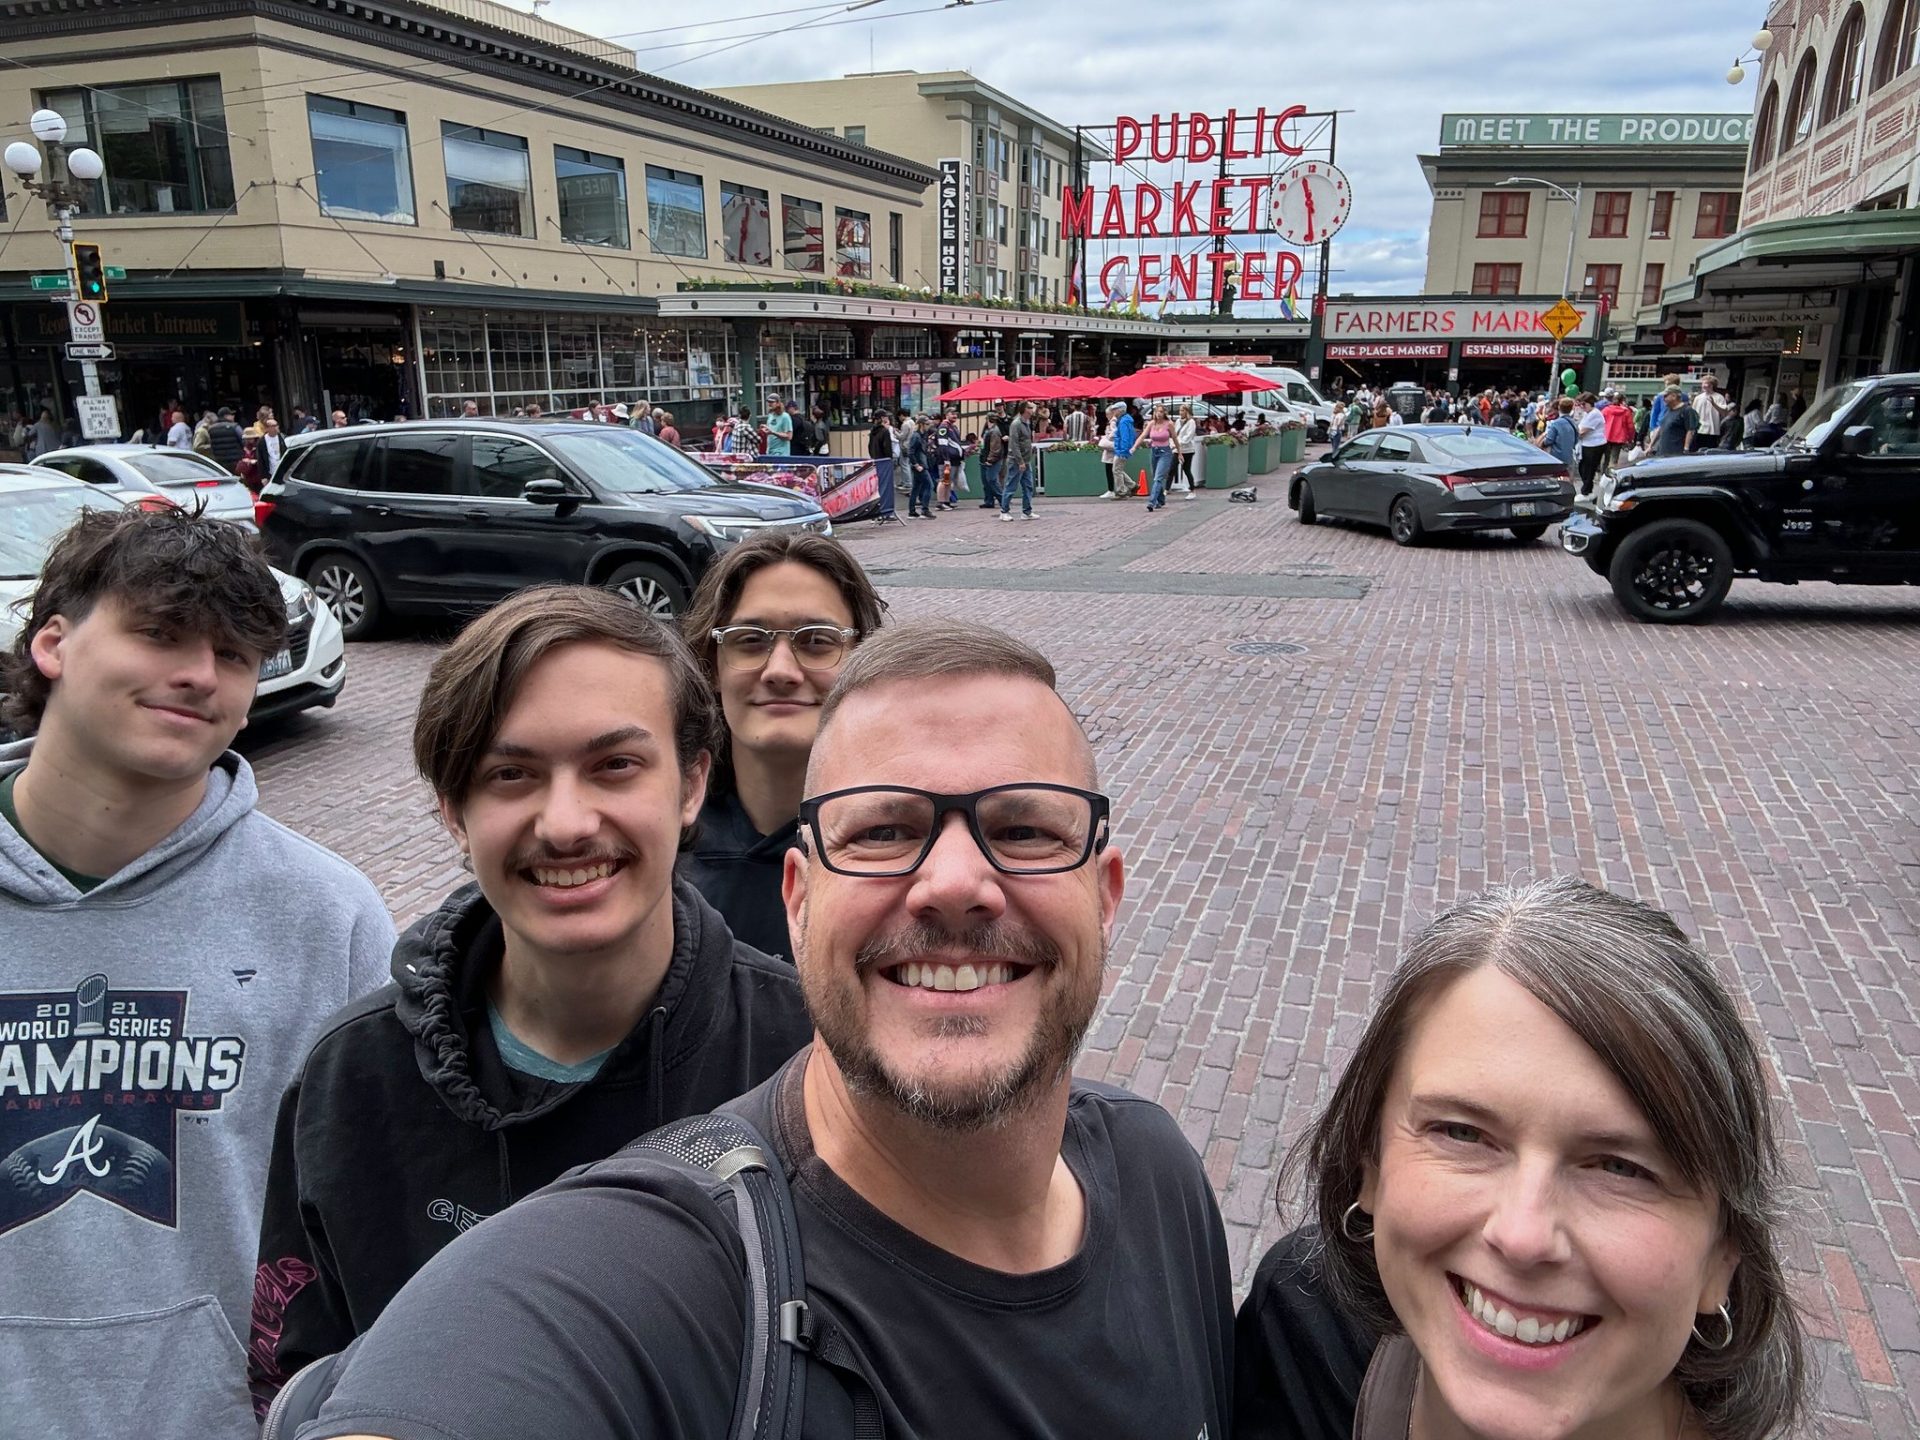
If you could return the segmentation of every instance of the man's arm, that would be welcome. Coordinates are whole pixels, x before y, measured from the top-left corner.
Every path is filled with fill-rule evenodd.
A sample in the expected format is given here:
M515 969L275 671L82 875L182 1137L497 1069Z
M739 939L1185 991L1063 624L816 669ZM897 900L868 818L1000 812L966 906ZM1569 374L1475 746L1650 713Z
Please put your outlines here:
M370 882L364 882L349 939L348 999L355 999L378 988L389 980L396 933L391 914L379 893Z
M520 1440L543 1434L574 1440L727 1440L740 1364L746 1311L744 1260L737 1235L700 1185L680 1175L615 1160L565 1180L477 1225L440 1253L403 1289L362 1340L316 1424L302 1431L302 1440L378 1437L382 1440Z

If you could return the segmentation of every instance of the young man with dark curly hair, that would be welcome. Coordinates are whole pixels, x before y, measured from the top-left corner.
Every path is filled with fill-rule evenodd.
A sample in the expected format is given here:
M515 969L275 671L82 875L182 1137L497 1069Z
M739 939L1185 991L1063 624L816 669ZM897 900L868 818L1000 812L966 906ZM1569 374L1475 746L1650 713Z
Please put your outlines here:
M258 813L252 770L229 746L246 722L261 663L284 643L286 604L254 537L227 523L174 510L87 512L52 548L6 668L7 720L28 739L0 748L0 1304L0 1408L10 1432L75 1440L127 1425L145 1434L243 1439L255 1433L241 1346L253 1304L255 1244L277 1101L327 1014L383 980L394 927L377 891L345 861Z

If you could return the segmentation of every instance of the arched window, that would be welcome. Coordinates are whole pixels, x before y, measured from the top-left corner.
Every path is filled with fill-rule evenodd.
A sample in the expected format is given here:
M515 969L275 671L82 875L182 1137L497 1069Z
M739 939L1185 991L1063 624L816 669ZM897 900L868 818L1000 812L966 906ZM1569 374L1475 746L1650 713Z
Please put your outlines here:
M1818 122L1823 126L1850 110L1858 101L1861 95L1864 59L1864 10L1856 3L1841 24L1831 55L1826 85L1823 93Z
M1879 39L1872 72L1872 88L1877 90L1913 67L1916 57L1916 48L1920 46L1920 0L1891 0Z
M1813 53L1810 49L1803 57L1789 89L1784 122L1780 138L1780 153L1784 154L1810 136L1813 126L1816 61Z
M1777 82L1770 82L1758 113L1750 155L1750 169L1759 169L1773 158L1778 125L1780 96Z

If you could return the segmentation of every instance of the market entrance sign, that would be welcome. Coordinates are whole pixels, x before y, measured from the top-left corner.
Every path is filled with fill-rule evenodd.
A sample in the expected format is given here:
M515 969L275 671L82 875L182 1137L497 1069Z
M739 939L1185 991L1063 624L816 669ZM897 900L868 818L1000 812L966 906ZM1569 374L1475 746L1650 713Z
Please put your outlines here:
M1749 114L1644 114L1576 115L1511 113L1505 114L1447 114L1442 116L1441 147L1466 146L1661 146L1746 145L1751 141L1753 117Z
M1478 301L1369 299L1365 300L1328 300L1324 310L1324 334L1329 340L1404 339L1494 339L1551 335L1541 322L1541 301L1489 300ZM1596 312L1593 302L1577 302L1570 306L1578 317L1579 328L1591 327Z

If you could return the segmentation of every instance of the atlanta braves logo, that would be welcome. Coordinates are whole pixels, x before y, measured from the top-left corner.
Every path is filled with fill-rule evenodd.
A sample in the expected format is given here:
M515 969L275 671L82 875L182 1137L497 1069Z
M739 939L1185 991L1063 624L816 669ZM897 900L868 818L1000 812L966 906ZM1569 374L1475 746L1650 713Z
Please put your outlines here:
M186 1034L186 992L112 990L105 974L88 975L72 992L0 994L0 1235L49 1213L85 1190L166 1227L177 1225L177 1114L216 1111L240 1084L246 1046L242 1037Z

